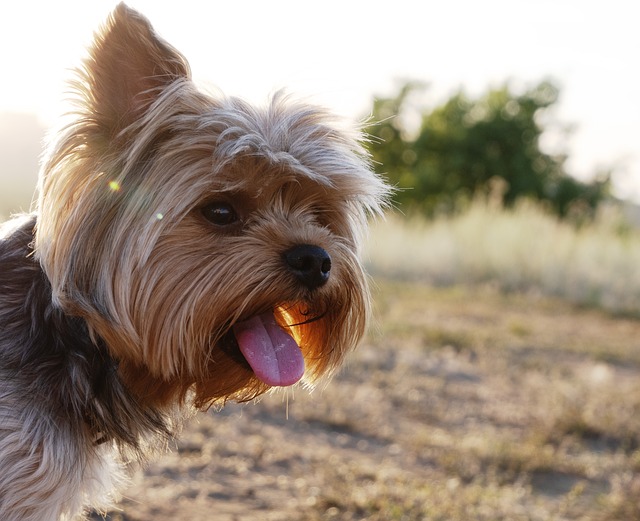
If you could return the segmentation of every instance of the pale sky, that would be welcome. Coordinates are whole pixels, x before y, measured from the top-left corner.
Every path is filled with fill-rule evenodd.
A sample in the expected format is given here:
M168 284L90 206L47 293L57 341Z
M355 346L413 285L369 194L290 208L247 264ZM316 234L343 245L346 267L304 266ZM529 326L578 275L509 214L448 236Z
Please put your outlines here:
M561 97L552 117L560 123L576 127L565 143L547 139L549 146L569 152L569 172L583 179L600 167L617 167L616 194L640 201L640 8L635 0L609 0L605 3L580 0L384 0L328 0L312 2L289 0L180 1L130 0L129 5L143 12L165 38L188 57L195 79L255 102L264 101L270 93L281 88L327 106L347 118L360 118L368 112L373 96L394 94L398 78L428 81L427 102L438 103L461 87L473 96L509 80L516 86L531 86L546 78L554 79L561 89ZM106 0L21 1L4 2L0 14L0 60L3 76L0 85L0 111L34 112L48 126L60 112L68 70L77 65L94 32L117 2Z

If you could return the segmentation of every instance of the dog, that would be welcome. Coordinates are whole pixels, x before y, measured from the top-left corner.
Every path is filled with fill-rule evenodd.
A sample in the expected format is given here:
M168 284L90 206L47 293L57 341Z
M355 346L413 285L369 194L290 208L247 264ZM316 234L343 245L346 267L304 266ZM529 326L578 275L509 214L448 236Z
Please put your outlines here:
M76 104L72 120L53 137L43 160L34 212L7 220L0 230L0 518L4 521L53 521L83 518L92 509L103 512L113 504L126 478L126 464L142 461L164 448L192 413L229 400L249 401L270 390L331 375L364 335L369 313L369 289L358 254L369 216L383 213L390 188L372 170L359 128L349 130L326 111L277 93L261 108L236 98L204 93L194 85L186 58L156 34L146 18L120 3L96 36L72 86Z

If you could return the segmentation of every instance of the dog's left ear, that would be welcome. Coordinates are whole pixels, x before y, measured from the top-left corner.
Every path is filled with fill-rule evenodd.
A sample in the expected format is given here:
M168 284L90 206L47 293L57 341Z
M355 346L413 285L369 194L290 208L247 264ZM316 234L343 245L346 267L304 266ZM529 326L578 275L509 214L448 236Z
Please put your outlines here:
M139 13L121 2L115 9L100 32L96 35L83 71L85 103L94 120L109 137L113 137L121 130L139 118L165 87L177 80L190 78L190 67L185 57L157 35L148 20Z

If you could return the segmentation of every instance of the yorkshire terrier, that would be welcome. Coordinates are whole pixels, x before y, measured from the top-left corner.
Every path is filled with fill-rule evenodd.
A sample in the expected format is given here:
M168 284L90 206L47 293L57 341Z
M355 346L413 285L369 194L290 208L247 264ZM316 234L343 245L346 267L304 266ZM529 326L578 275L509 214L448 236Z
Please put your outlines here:
M4 521L52 521L75 519L92 509L106 509L116 497L126 463L142 459L171 439L190 412L229 400L248 401L270 389L314 380L335 370L364 334L369 308L367 281L359 260L359 249L368 216L382 211L389 188L371 170L359 130L344 130L326 111L276 94L265 107L257 108L238 99L205 94L193 85L187 60L156 34L146 18L120 3L96 37L73 85L77 104L73 121L54 137L43 162L35 212L6 222L0 230L0 518Z

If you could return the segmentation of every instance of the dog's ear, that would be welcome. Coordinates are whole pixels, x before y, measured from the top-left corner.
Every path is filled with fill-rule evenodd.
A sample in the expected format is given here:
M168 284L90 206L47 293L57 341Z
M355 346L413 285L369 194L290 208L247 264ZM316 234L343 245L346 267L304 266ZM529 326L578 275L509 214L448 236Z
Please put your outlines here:
M185 57L157 35L148 20L139 13L121 2L115 9L100 32L96 34L82 73L83 79L81 89L84 94L83 102L96 123L111 137L140 117L166 86L178 80L190 78L190 67Z

